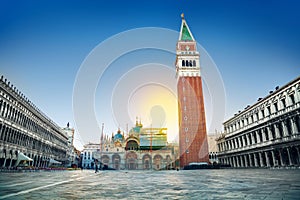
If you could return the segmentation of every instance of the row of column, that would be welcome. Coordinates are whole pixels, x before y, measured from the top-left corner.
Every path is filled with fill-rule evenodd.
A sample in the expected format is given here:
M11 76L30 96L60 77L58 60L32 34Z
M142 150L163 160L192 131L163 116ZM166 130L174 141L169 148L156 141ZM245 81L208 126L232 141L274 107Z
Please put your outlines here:
M19 108L15 108L15 106L11 105L7 102L0 98L0 117L2 117L7 120L11 121L27 129L36 133L44 138L49 140L51 137L52 133L42 126L37 123L36 120L32 119L33 117L28 115L30 115L28 110L24 111L23 112L24 109Z
M293 147L288 147L259 152L255 152L244 154L229 156L220 158L220 162L222 163L231 165L233 167L274 167L295 166L300 166L300 159L299 146L291 146Z
M50 163L50 159L48 158L44 158L40 156L33 155L31 156L29 155L27 156L33 159L33 161L29 161L27 162L28 166L31 166L37 168L44 168L48 167ZM11 169L12 168L17 167L17 156L12 156L10 153L9 155L4 157L0 158L0 169L3 168Z
M7 100L2 96L0 96L0 118L2 118L11 122L13 122L17 125L19 125L21 129L26 129L31 132L32 132L36 135L41 137L46 140L52 141L62 146L67 145L67 139L61 139L61 135L64 133L60 133L50 122L50 126L46 125L48 124L44 121L40 119L32 112L28 109L23 107L19 104L16 106L14 102L11 102Z
M299 118L300 117L297 116L286 119L286 120L275 123L268 126L260 129L253 132L247 133L243 135L240 135L231 139L218 144L219 152L241 148L255 144L261 143L277 139L281 139L285 137L289 137L290 136L299 134L300 126Z
M23 132L12 127L7 126L6 124L1 124L0 122L0 141L2 141L6 143L9 143L20 146L25 147L28 149L35 149L45 153L51 153L53 150L49 144L45 144L47 143L41 141L42 139L43 138L39 138L40 140L34 138L29 136L29 135L22 133Z

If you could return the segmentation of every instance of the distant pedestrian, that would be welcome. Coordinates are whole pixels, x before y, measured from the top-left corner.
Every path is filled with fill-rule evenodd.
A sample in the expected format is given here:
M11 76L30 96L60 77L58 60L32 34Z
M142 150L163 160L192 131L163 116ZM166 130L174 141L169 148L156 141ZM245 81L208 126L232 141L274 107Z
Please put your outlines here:
M96 158L95 163L95 173L99 172L98 171L98 160Z

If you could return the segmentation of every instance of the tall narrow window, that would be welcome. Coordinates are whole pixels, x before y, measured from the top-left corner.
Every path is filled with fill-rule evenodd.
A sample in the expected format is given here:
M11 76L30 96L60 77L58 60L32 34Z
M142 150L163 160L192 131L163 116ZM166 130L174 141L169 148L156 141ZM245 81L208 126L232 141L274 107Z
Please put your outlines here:
M278 110L278 104L277 103L278 102L274 103L274 108L276 113Z
M186 61L182 60L182 66L185 66L185 62Z
M269 116L271 114L271 110L270 106L267 107L268 112Z
M294 94L292 94L288 97L290 97L292 104L295 104L295 101Z
M197 61L193 60L193 66L196 66L196 62Z
M189 65L189 64L188 60L185 61L187 68Z
M257 111L256 116L256 120L259 120L259 115Z
M261 110L262 118L266 117L265 116L264 110Z
M284 109L286 107L286 103L285 99L283 99L281 100L283 107Z

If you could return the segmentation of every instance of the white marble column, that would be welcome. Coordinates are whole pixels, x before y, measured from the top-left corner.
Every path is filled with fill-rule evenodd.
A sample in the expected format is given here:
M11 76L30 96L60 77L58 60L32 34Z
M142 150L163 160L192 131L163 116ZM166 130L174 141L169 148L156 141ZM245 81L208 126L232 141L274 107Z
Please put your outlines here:
M300 164L300 156L299 147L296 146L295 149L296 147L297 155L297 161L298 163L296 164Z
M291 120L292 130L292 134L294 134L294 135L298 133L299 131L296 124L296 121L295 117L293 117L289 120Z
M3 167L5 167L7 159L5 157L4 162L2 166Z
M256 154L258 153L255 153L253 154L255 163L255 167L258 167L258 162L257 155Z
M281 137L279 131L278 124L274 124L275 132L276 139L282 138Z
M255 144L254 135L256 133L252 132L250 133L252 144Z
M261 132L263 141L261 142L266 142L266 135L264 127L263 129L262 127Z
M242 148L243 147L242 144L242 140L241 136L239 137L238 138L239 147Z
M243 147L247 146L245 144L245 137L244 136L240 136L242 137L242 147Z
M12 166L12 162L13 160L11 156L9 167L10 169Z
M291 159L290 150L291 149L287 148L286 147L288 156L289 161L289 165L292 165L293 164Z
M253 167L253 165L251 157L252 157L251 154L248 154L249 160L249 166L252 167Z
M286 121L282 121L281 124L282 124L283 136L284 137L288 137L289 135L287 128L287 126Z
M240 157L241 163L241 167L245 167L244 158L242 154Z
M249 167L247 157L249 156L246 154L244 155L245 167Z
M232 140L231 138L231 149L235 149L234 142L233 138Z
M234 138L235 148L238 149L240 147L238 145L237 138Z
M281 150L279 150L279 154L280 158L281 166L285 166L284 165L282 157L282 154Z
M249 146L250 145L250 141L249 134L246 134L245 137L246 137L247 145Z
M270 167L269 157L268 156L268 152L264 152L265 154L266 163L267 167Z
M269 140L273 140L274 139L270 128L271 127L267 126L267 132L269 139ZM272 125L271 124L271 126L272 126Z
M259 164L260 162L260 167L264 167L263 159L262 156L262 152L259 152L259 157L260 161Z
M273 164L273 166L277 166L278 164L275 158L274 151L273 149L271 152L272 156Z
M237 163L237 159L236 156L233 156L233 159L234 167L238 167Z
M259 133L260 132L256 131L253 133L255 134L257 139L257 143L258 143L262 142L260 140Z

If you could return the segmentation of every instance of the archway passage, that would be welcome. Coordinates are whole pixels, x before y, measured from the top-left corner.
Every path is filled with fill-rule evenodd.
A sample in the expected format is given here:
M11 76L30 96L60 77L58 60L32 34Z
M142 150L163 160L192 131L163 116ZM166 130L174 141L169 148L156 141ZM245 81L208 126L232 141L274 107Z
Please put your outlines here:
M151 165L152 161L151 160L151 156L147 154L143 156L143 169L147 170L150 169L151 169Z
M266 159L269 163L269 164L272 168L274 166L273 157L271 151L269 151L268 153L267 151Z
M162 168L162 163L163 159L161 155L155 155L154 158L154 169L159 170Z
M114 169L119 170L120 168L121 158L119 154L114 154L112 157L113 167Z
M299 161L300 163L299 153L298 155L297 147L293 146L290 151L292 164L295 165L299 166L300 165Z
M109 157L107 155L103 155L101 158L101 161L103 165L102 167L105 169L107 169L109 166Z
M281 166L282 165L281 161L281 157L280 153L278 149L275 149L274 153L275 159L275 163L276 161L275 166Z
M287 148L283 148L281 151L282 161L282 166L288 166L290 162L287 150Z
M129 152L128 154L127 152L126 159L126 165L128 170L134 170L138 168L137 159L137 154L134 152Z

